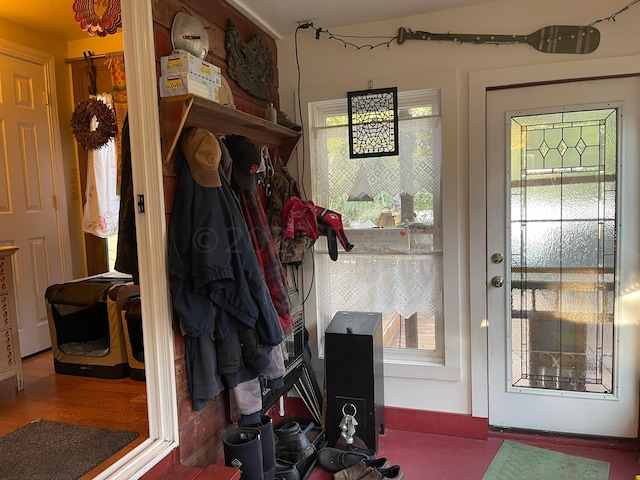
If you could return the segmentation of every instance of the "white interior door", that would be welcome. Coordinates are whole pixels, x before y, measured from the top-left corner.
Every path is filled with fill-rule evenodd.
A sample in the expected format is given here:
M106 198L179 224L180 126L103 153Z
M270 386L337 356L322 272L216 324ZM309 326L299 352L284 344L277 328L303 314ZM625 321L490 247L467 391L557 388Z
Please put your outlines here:
M45 349L51 346L44 296L46 288L51 284L62 282L62 263L58 225L55 205L50 130L46 100L46 86L43 66L6 55L0 54L0 244L19 246L19 251L14 255L21 354L26 356Z
M629 77L496 90L487 92L487 280L489 379L489 423L496 426L620 437L636 437L638 429L638 280L640 276L638 215L640 174L637 136L640 129L640 77Z

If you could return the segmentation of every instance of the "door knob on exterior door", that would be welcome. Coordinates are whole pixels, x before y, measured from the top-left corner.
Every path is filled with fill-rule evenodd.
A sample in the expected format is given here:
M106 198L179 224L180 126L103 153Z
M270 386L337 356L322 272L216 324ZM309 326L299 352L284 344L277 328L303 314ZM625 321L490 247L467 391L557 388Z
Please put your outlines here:
M494 276L491 280L492 287L493 286L499 288L503 286L504 284L504 280L502 276Z

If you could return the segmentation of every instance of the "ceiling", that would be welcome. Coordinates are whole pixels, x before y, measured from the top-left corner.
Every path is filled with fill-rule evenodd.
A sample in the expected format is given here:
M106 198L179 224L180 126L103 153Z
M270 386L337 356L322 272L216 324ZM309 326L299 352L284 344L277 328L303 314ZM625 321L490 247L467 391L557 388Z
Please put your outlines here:
M427 13L492 2L496 0L402 0L373 2L369 0L226 0L232 5L273 36L277 38L293 34L301 22L312 21L315 28L331 29L339 27ZM30 8L25 8L25 4L18 0L1 0L0 5L0 16L34 30L51 34L70 40L86 39L88 35L74 19L73 4L72 0L28 0Z
M401 0L372 2L371 0L260 0L226 0L231 4L277 38L293 34L300 23L311 21L315 28L329 29L346 26L404 17L480 4L492 3L497 0Z

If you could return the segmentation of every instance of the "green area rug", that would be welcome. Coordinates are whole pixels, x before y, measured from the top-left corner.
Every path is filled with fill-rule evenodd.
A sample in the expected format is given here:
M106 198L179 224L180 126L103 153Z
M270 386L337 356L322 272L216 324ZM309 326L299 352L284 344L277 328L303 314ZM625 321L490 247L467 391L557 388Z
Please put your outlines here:
M482 480L608 480L610 463L566 454L531 446L516 442L505 440L490 465Z
M77 479L97 466L137 437L139 433L131 431L116 430L42 420L36 420L12 432L0 437L0 480L68 480Z

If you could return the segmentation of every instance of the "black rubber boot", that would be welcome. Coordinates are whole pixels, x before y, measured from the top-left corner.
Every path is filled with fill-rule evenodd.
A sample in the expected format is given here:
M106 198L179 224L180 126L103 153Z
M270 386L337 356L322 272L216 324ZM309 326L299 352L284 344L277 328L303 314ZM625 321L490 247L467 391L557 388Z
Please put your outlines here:
M259 428L240 427L235 429L225 432L222 437L225 461L225 465L237 468L241 471L241 480L264 480L263 468L262 442Z
M261 424L256 427L260 432L261 437L263 460L263 466L264 480L274 480L275 476L276 465L275 442L273 426L272 425L272 418L266 415L261 415Z

